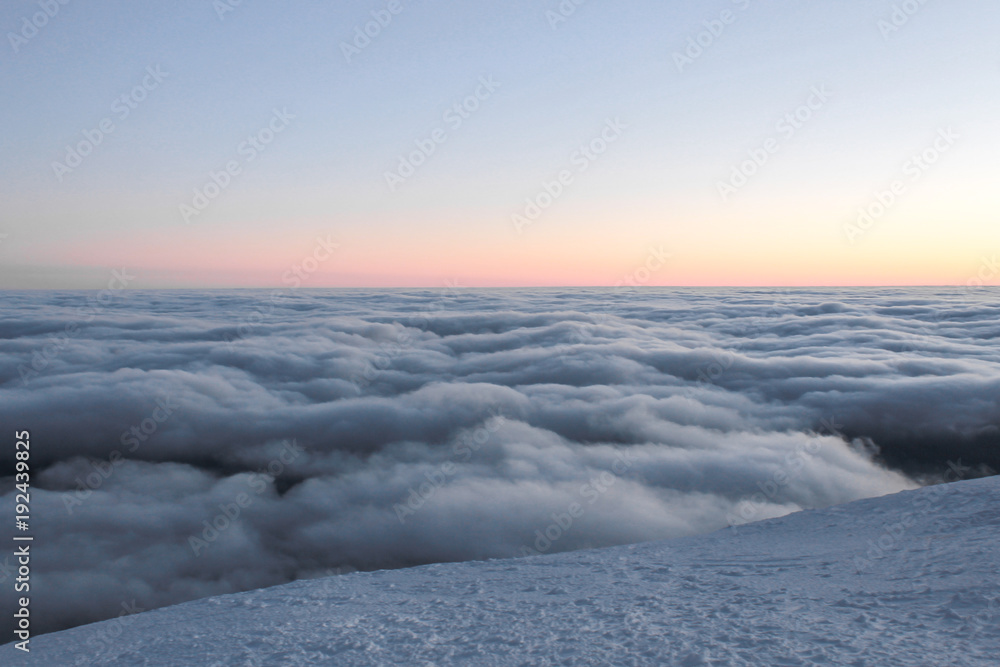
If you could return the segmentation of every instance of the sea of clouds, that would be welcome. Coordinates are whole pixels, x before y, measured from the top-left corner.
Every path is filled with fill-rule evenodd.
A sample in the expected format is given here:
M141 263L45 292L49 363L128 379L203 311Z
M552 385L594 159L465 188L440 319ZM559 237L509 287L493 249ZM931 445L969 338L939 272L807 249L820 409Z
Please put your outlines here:
M1000 300L994 289L645 289L455 290L375 290L12 292L0 293L0 415L8 454L0 457L0 516L13 520L14 431L31 430L32 611L36 631L56 629L192 599L353 570L542 553L690 535L756 520L1000 469ZM13 560L0 554L0 586L12 590Z

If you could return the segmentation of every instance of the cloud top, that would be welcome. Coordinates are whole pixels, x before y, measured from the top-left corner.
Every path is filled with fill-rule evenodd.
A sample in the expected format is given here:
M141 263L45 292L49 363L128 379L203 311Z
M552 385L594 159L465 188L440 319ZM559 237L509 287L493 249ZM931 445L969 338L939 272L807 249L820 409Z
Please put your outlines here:
M1000 308L994 294L959 294L957 290L578 290L519 291L300 291L274 298L270 291L132 292L105 306L74 292L5 293L0 337L0 422L31 430L37 627L50 631L117 615L124 601L145 608L331 573L602 546L694 534L786 513L902 490L950 470L969 477L1000 466ZM12 493L0 505L12 511Z

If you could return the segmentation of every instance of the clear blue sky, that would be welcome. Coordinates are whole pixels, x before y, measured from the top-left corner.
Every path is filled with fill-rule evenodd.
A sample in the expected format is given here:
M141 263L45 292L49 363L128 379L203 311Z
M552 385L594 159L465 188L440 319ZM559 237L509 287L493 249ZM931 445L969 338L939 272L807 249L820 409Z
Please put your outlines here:
M340 46L389 2L243 2L221 16L211 0L158 3L70 1L29 38L11 40L40 9L39 3L10 0L2 5L0 145L0 287L101 286L114 266L135 269L137 286L279 284L286 267L312 253L317 236L332 234L340 248L309 280L320 285L567 284L610 284L643 262L652 246L668 246L673 260L650 284L963 282L1000 243L996 156L1000 147L1000 6L993 0L929 1L891 33L878 21L891 19L894 2L849 0L835 3L782 1L632 2L587 1L555 25L556 0L471 3L401 1L402 10L349 63ZM396 189L388 187L385 174L437 128L445 129L446 141ZM732 198L722 199L718 184L771 137L781 146ZM180 209L231 159L241 173L187 225ZM916 181L902 175L908 157L933 145L939 130L952 126L960 138ZM907 185L884 216L855 238L844 229L897 178ZM110 117L115 128L73 171L56 174L67 148ZM513 220L566 168L573 180L547 209L519 234ZM584 172L574 165L572 154L616 117L626 128ZM681 72L675 56L726 10L733 21ZM270 123L275 108L295 116L252 162L238 147ZM790 138L775 129L777 121L806 103L819 84L831 95ZM482 76L499 84L456 129L443 122L446 109L477 91ZM158 67L167 75L122 119L113 102L142 83L148 67Z

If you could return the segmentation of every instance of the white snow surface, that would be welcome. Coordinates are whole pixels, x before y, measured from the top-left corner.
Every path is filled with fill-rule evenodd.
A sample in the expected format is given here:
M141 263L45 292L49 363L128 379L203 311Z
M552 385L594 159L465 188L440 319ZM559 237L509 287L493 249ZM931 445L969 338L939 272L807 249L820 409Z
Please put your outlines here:
M0 647L0 665L240 665L853 665L994 666L1000 664L998 565L1000 561L1000 476L931 487L768 520L691 538L527 558L456 563L337 576L205 599L35 637L28 655L8 644Z

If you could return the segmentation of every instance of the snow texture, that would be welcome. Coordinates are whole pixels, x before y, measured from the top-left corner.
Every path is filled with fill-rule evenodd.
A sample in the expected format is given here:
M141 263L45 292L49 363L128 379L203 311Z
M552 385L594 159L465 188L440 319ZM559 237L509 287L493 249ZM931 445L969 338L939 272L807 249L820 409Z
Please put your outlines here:
M0 648L0 663L7 665L205 665L209 666L318 665L850 665L994 666L1000 652L998 571L1000 476L930 487L750 524L696 537L527 558L431 565L408 569L342 575L200 600L33 638L30 656L8 644Z

